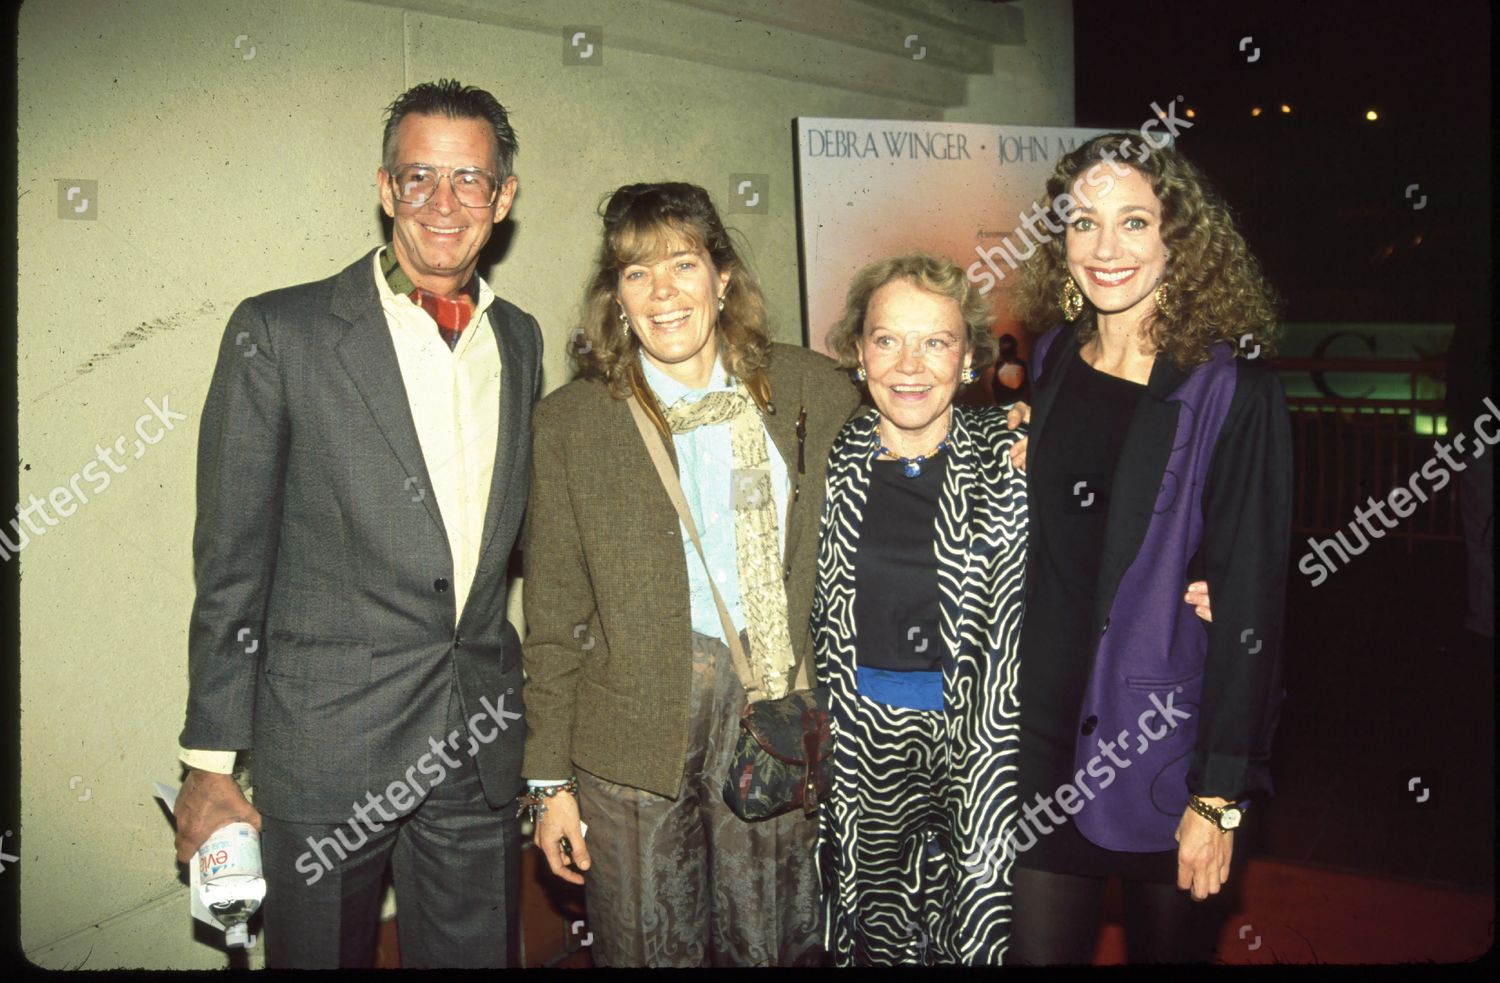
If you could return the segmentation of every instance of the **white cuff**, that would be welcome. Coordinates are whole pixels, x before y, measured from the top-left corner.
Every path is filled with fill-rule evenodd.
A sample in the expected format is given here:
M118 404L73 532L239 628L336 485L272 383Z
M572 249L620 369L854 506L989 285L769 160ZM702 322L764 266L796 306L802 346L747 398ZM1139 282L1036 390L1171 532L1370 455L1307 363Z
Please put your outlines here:
M208 772L224 774L233 774L237 756L237 751L208 750L181 748L179 757L181 761L189 767Z

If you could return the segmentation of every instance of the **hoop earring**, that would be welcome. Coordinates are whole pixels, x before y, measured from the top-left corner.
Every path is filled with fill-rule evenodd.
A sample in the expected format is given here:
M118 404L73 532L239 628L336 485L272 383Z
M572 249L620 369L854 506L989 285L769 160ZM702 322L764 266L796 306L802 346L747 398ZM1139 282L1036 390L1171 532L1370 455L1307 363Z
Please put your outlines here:
M854 376L857 381L862 383L866 381L868 377L865 369L861 366L856 368Z
M1153 296L1157 310L1163 317L1169 320L1174 319L1177 312L1177 308L1171 297L1171 293L1164 279L1156 289Z
M1081 316L1084 306L1084 298L1078 286L1072 277L1067 275L1062 288L1060 298L1060 304L1064 318L1069 322L1075 321Z

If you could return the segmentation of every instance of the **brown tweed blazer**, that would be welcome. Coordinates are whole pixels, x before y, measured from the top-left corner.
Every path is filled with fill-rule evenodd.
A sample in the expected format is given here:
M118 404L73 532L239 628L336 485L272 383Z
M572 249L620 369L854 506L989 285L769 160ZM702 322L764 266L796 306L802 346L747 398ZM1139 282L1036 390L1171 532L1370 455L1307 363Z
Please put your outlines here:
M523 648L525 714L528 728L522 774L529 779L561 779L579 767L606 780L676 798L686 755L691 674L691 629L686 559L677 517L624 402L612 399L602 383L578 379L549 395L534 408L533 470L524 543L524 608L528 632ZM765 424L794 484L785 546L788 617L798 664L813 657L809 619L814 584L826 465L834 438L859 404L859 392L831 359L797 346L776 344L767 370L775 413L765 415ZM805 473L799 475L795 424L801 408L806 410Z

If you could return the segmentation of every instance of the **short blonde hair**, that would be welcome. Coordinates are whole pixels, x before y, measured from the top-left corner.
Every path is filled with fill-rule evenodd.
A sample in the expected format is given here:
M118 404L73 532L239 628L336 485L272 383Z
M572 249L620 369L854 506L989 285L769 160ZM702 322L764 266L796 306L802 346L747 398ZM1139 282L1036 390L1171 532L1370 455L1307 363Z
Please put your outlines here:
M954 300L960 308L966 330L966 349L972 353L971 368L976 376L995 361L999 345L990 330L991 310L989 303L955 262L922 252L912 252L877 261L861 269L851 282L841 318L827 333L826 344L839 365L852 373L859 365L859 347L870 300L876 290L890 282L905 279L925 291Z

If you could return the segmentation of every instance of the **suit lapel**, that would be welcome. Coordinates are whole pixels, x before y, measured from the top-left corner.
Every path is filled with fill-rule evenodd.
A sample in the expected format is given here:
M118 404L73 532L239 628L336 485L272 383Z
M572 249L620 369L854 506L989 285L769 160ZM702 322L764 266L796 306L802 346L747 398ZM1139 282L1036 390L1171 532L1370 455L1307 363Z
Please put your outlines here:
M797 452L796 419L803 406L802 391L792 392L789 380L775 373L774 368L768 371L771 383L771 404L777 411L773 414L762 412L761 419L785 465L789 481L793 489L798 489L801 476L797 471ZM787 513L777 519L786 523L783 560L794 555L801 524L793 521L800 503L800 494L794 496L789 491Z
M772 405L776 410L775 414L761 413L762 420L785 464L789 475L795 475L797 462L795 425L798 414L803 405L802 392L791 392L789 381L784 378L776 378L772 372Z
M645 439L638 431L629 409L623 400L610 399L610 412L614 413L617 419L629 424L630 430L643 453L648 454L647 463L651 465L651 473L656 475L656 468L649 458L650 451L645 443ZM677 459L675 441L670 434L664 436L656 431L672 465L674 474L680 479L680 463ZM650 399L655 400L658 408L665 414L665 407L647 383L644 389Z
M488 307L487 318L495 335L501 362L501 388L495 459L487 501L478 567L484 568L491 542L499 525L504 503L510 494L520 442L530 439L530 434L515 425L523 418L524 379L521 371L523 359L518 332L504 330L498 314L498 297ZM497 558L497 562L504 562L509 558Z
M418 439L394 346L374 279L373 251L344 271L335 287L331 313L345 323L344 333L335 343L336 353L401 466L405 483L420 497L432 519L442 531L443 525Z

